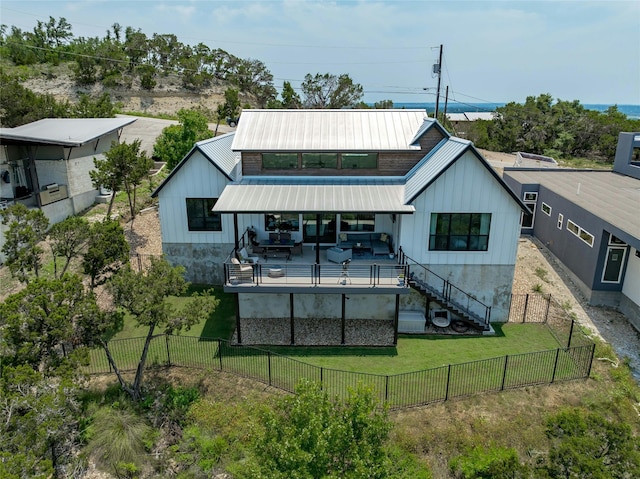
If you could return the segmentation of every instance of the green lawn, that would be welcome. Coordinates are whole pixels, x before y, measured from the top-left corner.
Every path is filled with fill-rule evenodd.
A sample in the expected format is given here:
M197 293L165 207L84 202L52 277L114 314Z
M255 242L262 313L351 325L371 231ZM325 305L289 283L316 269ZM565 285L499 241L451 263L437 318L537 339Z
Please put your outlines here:
M507 324L494 326L497 335L468 337L458 336L420 336L400 335L397 347L265 347L261 349L312 365L325 368L373 374L393 375L490 358L554 349L558 348L558 344L547 328L539 324ZM181 336L205 339L214 338L230 339L235 327L235 299L233 295L214 289L214 294L220 301L220 305L207 321L181 333ZM140 338L140 346L133 346L133 350L141 347L142 339L146 334L146 329L137 327L133 319L128 318L123 329L113 339ZM201 341L196 343L186 340L175 341L173 347L182 355L188 355L193 362L198 355L192 345L208 346ZM243 348L234 348L233 357L255 356L255 350L250 352ZM178 306L189 298L171 298L172 302ZM203 287L195 286L191 290L199 290ZM164 354L159 352L159 358Z

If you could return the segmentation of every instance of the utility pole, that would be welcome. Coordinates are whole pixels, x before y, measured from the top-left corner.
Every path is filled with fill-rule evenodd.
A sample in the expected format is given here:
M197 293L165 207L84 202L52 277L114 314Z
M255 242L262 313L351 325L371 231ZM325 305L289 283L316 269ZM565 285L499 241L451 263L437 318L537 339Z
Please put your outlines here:
M437 66L437 70L438 79L437 88L436 101L435 112L435 119L438 120L439 104L440 95L441 79L441 69L443 50L443 46L441 43L439 54L439 59L437 65L434 65L434 69L435 71Z
M446 89L445 96L445 100L443 116L443 120L442 124L445 125L447 112L448 100L448 91L449 87L447 84Z

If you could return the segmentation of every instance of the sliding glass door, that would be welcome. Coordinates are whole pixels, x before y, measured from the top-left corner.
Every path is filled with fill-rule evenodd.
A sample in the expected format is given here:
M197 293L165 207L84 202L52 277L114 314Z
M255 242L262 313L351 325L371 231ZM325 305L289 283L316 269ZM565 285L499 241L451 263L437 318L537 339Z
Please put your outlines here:
M316 231L319 235L319 242L335 244L337 239L336 234L336 214L319 214L320 222L318 223L317 219L318 215L314 214L303 214L303 223L304 227L303 232L303 239L304 243L316 243Z

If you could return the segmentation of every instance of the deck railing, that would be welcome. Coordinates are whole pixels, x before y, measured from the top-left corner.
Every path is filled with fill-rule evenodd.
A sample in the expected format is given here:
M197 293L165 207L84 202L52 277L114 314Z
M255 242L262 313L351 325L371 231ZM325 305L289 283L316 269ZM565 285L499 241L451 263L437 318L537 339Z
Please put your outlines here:
M281 286L290 285L325 286L334 285L349 286L365 286L370 287L383 286L408 287L408 282L404 280L408 278L409 268L407 264L384 264L366 263L332 264L316 264L288 263L284 260L281 264L271 263L243 264L239 265L226 261L224 265L225 285Z
M414 260L403 252L402 248L400 248L399 255L399 261L407 265L410 270L411 277L418 282L420 286L433 293L437 297L442 299L451 305L456 307L473 315L488 328L490 321L491 307L471 295L423 265Z

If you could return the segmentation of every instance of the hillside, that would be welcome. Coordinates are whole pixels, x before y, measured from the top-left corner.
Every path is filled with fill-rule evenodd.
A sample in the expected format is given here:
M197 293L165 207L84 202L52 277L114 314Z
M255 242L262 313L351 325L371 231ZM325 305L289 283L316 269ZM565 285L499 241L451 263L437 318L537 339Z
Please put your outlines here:
M85 93L94 96L99 96L106 92L110 94L112 103L121 105L120 110L126 112L137 112L152 115L173 115L182 108L190 109L199 107L215 111L218 104L224 102L224 92L227 88L227 84L220 84L197 91L187 89L182 87L179 75L160 76L156 78L157 85L152 91L146 90L141 87L139 79L134 80L129 87L105 87L102 83L86 86L79 86L75 84L71 72L65 64L57 67L44 67L40 72L22 82L23 86L37 93L53 95L58 100L76 101L79 94ZM250 98L241 96L241 102L250 102Z

